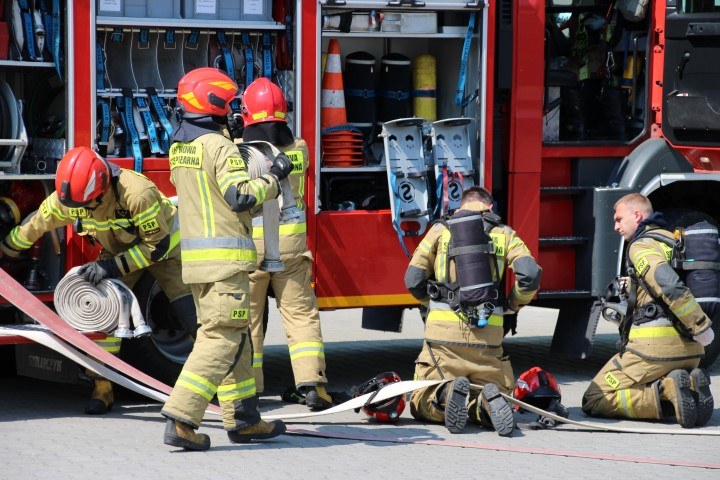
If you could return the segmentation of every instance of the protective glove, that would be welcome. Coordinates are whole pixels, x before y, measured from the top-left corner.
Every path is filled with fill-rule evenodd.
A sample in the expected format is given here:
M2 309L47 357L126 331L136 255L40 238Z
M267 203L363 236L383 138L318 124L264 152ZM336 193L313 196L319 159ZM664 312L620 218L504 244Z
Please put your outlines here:
M292 163L286 155L281 153L282 154L277 155L272 165L269 170L271 174L275 176L279 181L285 178L289 175L293 168Z
M711 344L715 336L714 332L712 328L708 328L703 332L697 335L693 335L693 340L699 343L705 347Z
M111 258L107 260L99 260L95 262L87 263L78 269L78 274L82 276L85 280L95 286L104 279L118 277L120 272Z

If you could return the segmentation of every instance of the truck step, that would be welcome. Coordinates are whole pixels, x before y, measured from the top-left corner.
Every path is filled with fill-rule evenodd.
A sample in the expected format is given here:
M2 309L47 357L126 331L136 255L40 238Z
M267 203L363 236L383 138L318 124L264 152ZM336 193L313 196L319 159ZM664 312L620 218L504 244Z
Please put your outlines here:
M558 237L539 237L539 245L542 246L571 245L582 245L588 243L588 238L580 236L562 236Z

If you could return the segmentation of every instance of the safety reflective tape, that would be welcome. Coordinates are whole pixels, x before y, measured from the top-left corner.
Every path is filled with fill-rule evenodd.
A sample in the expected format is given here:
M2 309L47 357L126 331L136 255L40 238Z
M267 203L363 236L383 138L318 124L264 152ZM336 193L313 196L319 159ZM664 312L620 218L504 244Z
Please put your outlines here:
M246 249L250 250L254 249L254 243L251 239L244 237L214 237L210 238L196 238L182 239L180 243L182 250L194 250L214 248L241 249Z
M256 384L254 378L230 385L220 385L217 390L217 394L219 402L231 402L254 396L256 393Z
M131 248L127 250L128 253L136 265L137 265L138 269L142 269L147 267L151 264L145 257L142 253L138 245L136 245Z
M232 261L257 262L257 252L254 250L228 249L212 249L188 251L181 249L181 258L182 262L195 262L218 261Z
M20 226L16 226L11 232L10 239L15 246L19 247L19 249L23 250L27 249L31 247L33 243L28 240L19 233Z
M323 89L321 96L321 108L344 108L344 90L331 90Z
M522 301L528 301L534 297L535 293L536 292L524 292L520 290L515 286L514 285L513 290L513 291L516 297Z
M217 390L217 386L214 385L206 379L201 376L186 370L182 370L175 384L176 387L180 386L200 395L209 401L213 398Z
M264 354L255 352L256 353L253 353L252 367L255 368L262 368L263 364L263 355Z
M284 236L300 234L306 233L307 229L307 224L304 222L298 222L300 223L279 224L279 235ZM253 226L253 230L252 239L260 239L264 238L264 226Z
M198 171L196 174L197 184L203 218L204 232L204 237L214 237L215 235L214 213L207 173L204 171Z
M647 338L654 338L678 336L681 335L674 326L652 327L647 327L635 326L630 329L629 337L630 339Z
M616 392L616 400L618 405L622 408L624 413L626 417L631 418L636 418L632 405L630 397L630 393L631 393L629 389L621 389Z
M265 181L260 179L255 179L247 182L248 187L250 188L256 198L256 204L260 204L263 203L266 197L266 185L267 185Z
M691 313L695 309L700 307L695 298L691 298L687 302L675 310L675 315L681 318Z
M141 224L155 218L159 214L161 207L160 202L156 201L150 207L134 216L131 221L135 224Z
M319 357L324 358L324 346L322 342L301 342L288 347L291 361L299 358L308 357Z
M108 336L107 338L95 340L95 343L108 353L115 354L119 353L121 348L121 339L117 337L112 336Z
M430 310L427 317L427 321L438 322L460 322L465 323L458 314L451 310ZM490 326L502 327L504 323L503 316L493 314L487 319Z

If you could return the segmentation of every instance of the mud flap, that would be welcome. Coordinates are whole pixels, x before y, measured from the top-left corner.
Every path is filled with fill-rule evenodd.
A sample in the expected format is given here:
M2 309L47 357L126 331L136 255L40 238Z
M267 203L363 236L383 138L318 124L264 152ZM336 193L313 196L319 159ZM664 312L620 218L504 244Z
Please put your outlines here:
M425 120L420 118L408 118L390 121L383 124L382 134L384 145L393 226L396 230L403 249L409 255L403 241L404 236L420 236L426 231L429 221L428 203L429 199L428 184L428 167L425 160L422 130Z
M462 193L465 189L474 186L474 180L475 170L473 164L470 135L476 131L474 119L466 118L443 119L432 123L431 133L434 161L434 172L436 180L437 192L436 216L440 216L450 214L459 207Z

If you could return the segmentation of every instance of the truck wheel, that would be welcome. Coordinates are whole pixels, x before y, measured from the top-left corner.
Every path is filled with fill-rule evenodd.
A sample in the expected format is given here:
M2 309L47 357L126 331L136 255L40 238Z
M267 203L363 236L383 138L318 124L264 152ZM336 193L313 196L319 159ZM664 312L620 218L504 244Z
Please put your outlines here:
M668 229L671 231L678 227L685 227L704 220L716 226L718 225L717 220L703 212L686 209L669 209L663 212L665 218L669 225ZM720 354L720 314L711 319L713 323L712 328L715 334L715 339L711 344L705 347L705 354L700 363L700 368L708 368L713 364Z
M173 385L193 347L194 339L192 332L187 331L183 326L168 315L168 310L169 301L152 275L146 273L133 289L140 305L146 322L152 329L152 334L148 337L123 340L121 352L121 356L125 361L153 377L169 385Z

